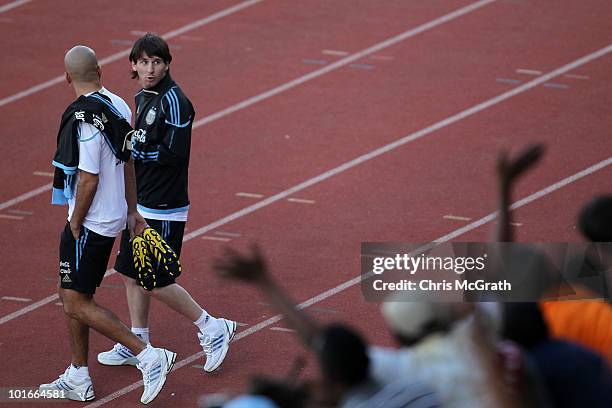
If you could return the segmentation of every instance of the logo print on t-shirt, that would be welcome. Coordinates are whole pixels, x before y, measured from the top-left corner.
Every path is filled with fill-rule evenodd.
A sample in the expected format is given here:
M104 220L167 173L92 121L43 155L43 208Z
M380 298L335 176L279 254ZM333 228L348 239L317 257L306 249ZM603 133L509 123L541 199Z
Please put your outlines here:
M155 108L151 108L147 113L146 118L145 116L145 121L147 125L151 125L154 121L156 116L156 110Z

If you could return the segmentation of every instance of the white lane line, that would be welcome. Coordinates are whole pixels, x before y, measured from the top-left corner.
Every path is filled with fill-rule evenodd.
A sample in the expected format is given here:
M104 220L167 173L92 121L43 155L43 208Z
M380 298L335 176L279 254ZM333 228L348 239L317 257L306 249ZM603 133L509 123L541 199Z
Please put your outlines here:
M269 330L283 332L287 332L294 333L295 331L295 330L287 328L281 327L273 327Z
M436 123L363 155L310 179L231 214L185 235L182 242L186 242L217 228L290 196L309 187L350 169L356 166L410 142L417 140L435 131L462 120L490 107L498 104L512 97L520 94L548 80L603 56L612 51L612 44L572 62L545 75L458 113ZM0 325L7 322L49 302L57 299L57 293L34 304L36 307L22 309L0 318ZM109 276L117 272L113 270L108 270L105 276ZM612 159L609 158L605 168Z
M31 211L19 210L14 209L6 211L13 214L22 215L31 215L34 213Z
M305 199L294 198L290 198L286 201L292 202L306 204L313 204L317 201L313 200Z
M0 13L3 13L10 10L20 6L28 3L32 1L30 0L18 0L4 5L0 7Z
M30 305L26 307L4 316L0 320L0 325L1 325L20 316L24 315L45 305L51 302L53 302L59 299L58 294L55 293Z
M162 37L168 40L185 33L208 24L252 6L265 0L249 0L223 10L169 32L162 35ZM41 91L65 81L65 76L61 75L54 78L9 96L5 97L0 100L0 107ZM100 60L98 65L102 66L124 58L129 55L132 47L118 52Z
M328 50L326 49L321 52L326 55L340 56L344 56L349 55L349 52L336 50Z
M368 55L373 54L398 43L451 21L471 12L497 1L498 0L481 0L461 8L409 30L371 46L365 49L305 75L231 106L194 122L193 129L215 121L234 112L238 111L276 95L291 89L316 78L338 69Z
M563 89L568 89L569 87L568 85L556 83L546 83L545 82L544 87L550 88Z
M7 296L2 296L1 299L4 300L10 301L25 302L31 302L32 300L33 299L17 297Z
M260 198L264 197L264 195L256 193L238 192L235 195L239 197L256 198Z
M210 236L203 236L202 239L207 240L216 241L227 242L231 241L231 238L218 237Z
M319 65L323 65L327 64L327 61L323 60L309 59L303 59L302 62L306 64Z
M496 81L502 83L514 84L518 84L522 83L522 81L514 79L504 78L496 78Z
M541 190L513 203L510 207L513 210L518 209L547 195L581 179L612 164L612 156L579 172L565 178ZM479 227L495 219L497 213L494 212L452 232L437 240L434 242L446 242L455 238L463 234Z
M50 177L54 177L54 173L50 172L35 171L34 170L33 175L39 176Z
M334 63L267 91L200 119L193 124L193 129L215 121L232 113L238 111L290 89L298 86L306 82L342 67L356 60L368 55L373 54L383 49L428 30L453 20L465 14L469 13L494 2L498 0L482 0L459 9L424 24L383 41ZM130 50L126 50L111 56L104 60L100 61L100 65L128 55ZM56 78L60 83L64 80L64 76ZM7 208L0 205L0 210ZM4 103L4 99L0 103L1 107ZM167 33L164 38L169 38Z
M443 219L453 220L464 221L470 221L471 219L472 218L467 217L451 215L446 215L442 217L444 218Z
M566 74L565 77L575 79L587 80L591 78L590 77L585 75L570 74Z
M217 231L213 233L221 236L225 236L234 238L241 237L241 234L239 233L235 233L219 231Z
M0 214L0 218L4 219L19 220L23 220L24 217L22 216L12 215L4 214Z
M594 172L606 167L612 163L612 157L609 158L562 180L524 198L510 205L512 209L517 209L580 179ZM447 242L459 236L477 228L495 219L497 213L493 212L484 217L450 233L438 238L434 241L419 248L411 253L421 253L441 243ZM298 309L304 309L329 298L357 284L361 281L361 276L357 276L306 301L298 305ZM234 341L238 341L243 338L258 332L282 320L282 315L275 315L239 333L235 336ZM91 404L85 407L90 408L98 407L141 387L143 381L138 381L115 392ZM175 364L174 371L189 364L203 356L203 352L199 352L186 358Z
M542 71L529 69L516 69L516 73L521 74L529 75L533 75L537 76L542 74Z
M37 188L7 201L0 203L0 211L19 203L27 200L32 197L36 196L52 189L52 184L47 184Z
M510 223L511 226L520 227L524 224L523 223L513 222Z

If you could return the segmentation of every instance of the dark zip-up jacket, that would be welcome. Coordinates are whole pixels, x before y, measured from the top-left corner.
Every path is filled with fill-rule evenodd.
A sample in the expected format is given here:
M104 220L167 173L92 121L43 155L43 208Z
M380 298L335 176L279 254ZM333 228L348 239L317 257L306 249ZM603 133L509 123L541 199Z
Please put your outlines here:
M135 97L136 107L136 116L132 155L135 161L138 201L138 205L148 211L167 214L186 210L189 206L188 191L188 172L192 126L195 114L192 104L168 73L154 88L141 90Z

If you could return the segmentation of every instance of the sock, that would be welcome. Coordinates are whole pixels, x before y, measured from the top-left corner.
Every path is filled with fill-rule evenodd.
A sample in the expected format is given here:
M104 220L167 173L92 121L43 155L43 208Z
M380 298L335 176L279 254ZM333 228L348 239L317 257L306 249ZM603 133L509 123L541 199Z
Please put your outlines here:
M87 366L76 366L72 364L71 363L68 375L69 378L77 383L81 383L86 379L90 377L89 375L88 368Z
M203 310L201 315L199 319L194 322L194 323L199 329L202 334L214 335L221 331L221 329L216 319L210 315L204 310Z
M133 327L131 329L132 333L138 337L144 342L150 345L149 328L147 327L143 328L139 328Z
M148 366L152 364L158 359L158 355L155 349L149 344L147 344L147 345L143 351L139 353L136 357L140 362L141 363Z

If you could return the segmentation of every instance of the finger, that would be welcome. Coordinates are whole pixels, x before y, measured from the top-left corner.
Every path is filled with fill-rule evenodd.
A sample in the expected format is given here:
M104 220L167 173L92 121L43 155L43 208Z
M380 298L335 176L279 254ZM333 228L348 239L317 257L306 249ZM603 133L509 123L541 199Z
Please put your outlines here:
M514 176L518 175L526 171L537 163L543 155L544 149L543 145L532 145L527 148L520 153L513 162L511 166L513 175Z

